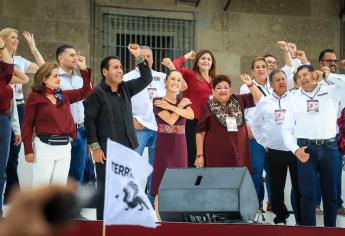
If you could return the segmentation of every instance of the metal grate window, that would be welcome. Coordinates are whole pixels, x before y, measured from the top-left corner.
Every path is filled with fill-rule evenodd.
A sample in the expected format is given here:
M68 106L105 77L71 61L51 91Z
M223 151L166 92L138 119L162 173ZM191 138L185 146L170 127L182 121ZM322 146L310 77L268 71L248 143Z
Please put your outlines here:
M191 20L183 20L177 19L136 16L115 14L105 13L103 16L104 27L103 36L103 56L115 55L121 58L125 73L134 68L134 61L127 49L128 43L137 43L142 46L150 46L153 52L153 61L154 59L153 69L157 71L166 72L166 68L160 64L162 59L166 57L174 58L183 55L194 48L194 22Z

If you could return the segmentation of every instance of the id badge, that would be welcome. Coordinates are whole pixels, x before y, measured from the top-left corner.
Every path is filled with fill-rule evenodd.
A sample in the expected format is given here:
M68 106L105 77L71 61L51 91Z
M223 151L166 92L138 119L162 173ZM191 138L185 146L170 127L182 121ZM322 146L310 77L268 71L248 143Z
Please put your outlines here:
M236 118L234 117L228 117L226 118L227 130L229 132L236 132L238 131Z
M317 100L307 100L307 112L319 112L319 101Z
M156 88L151 87L147 89L149 90L148 91L150 99L152 100L158 96L158 93Z
M278 125L279 124L283 123L285 115L286 109L278 109L274 111L275 121Z

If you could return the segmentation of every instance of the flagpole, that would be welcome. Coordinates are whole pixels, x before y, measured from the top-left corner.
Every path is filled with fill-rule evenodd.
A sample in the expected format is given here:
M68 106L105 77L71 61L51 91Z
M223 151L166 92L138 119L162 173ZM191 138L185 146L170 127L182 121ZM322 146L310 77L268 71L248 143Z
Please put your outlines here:
M102 232L102 236L106 236L106 227L104 223L103 225Z

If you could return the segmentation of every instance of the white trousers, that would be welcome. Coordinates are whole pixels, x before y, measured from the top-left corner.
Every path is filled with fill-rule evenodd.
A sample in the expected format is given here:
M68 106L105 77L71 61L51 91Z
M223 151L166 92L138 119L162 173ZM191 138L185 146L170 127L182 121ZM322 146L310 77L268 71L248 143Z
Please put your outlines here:
M71 156L71 144L69 143L66 145L59 145L55 146L44 143L37 137L35 137L34 142L34 146L35 160L33 164L33 175L32 186L35 187L53 184L66 185L70 166Z

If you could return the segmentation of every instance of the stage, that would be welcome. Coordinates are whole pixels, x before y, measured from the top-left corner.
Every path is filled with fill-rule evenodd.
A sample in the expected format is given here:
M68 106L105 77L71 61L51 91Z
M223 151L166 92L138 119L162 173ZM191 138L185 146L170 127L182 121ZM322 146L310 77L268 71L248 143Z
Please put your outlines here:
M292 226L281 226L257 224L203 224L181 223L166 223L161 224L160 226L154 229L136 226L110 226L106 227L106 236L110 236L114 235L119 236L132 236L136 235L145 236L193 236L212 235L223 236L228 235L245 236L249 235L262 236L270 235L279 236L305 236L309 235L318 236L341 236L345 235L345 228L339 228L310 227ZM102 221L76 221L72 230L68 233L62 234L65 236L75 236L102 235Z

